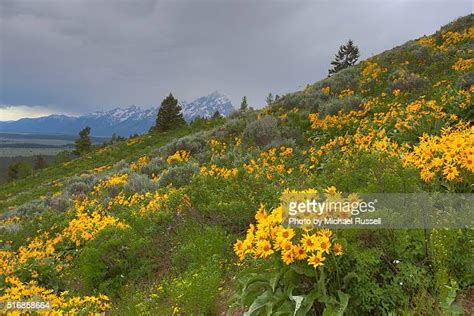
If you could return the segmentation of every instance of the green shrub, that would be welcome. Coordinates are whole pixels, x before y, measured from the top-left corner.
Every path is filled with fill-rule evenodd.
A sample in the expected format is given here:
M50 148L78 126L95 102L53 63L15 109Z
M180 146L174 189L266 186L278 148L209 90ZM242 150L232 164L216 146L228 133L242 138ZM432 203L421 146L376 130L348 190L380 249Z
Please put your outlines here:
M330 88L331 94L335 95L339 94L342 90L351 89L349 90L357 91L359 84L359 72L357 67L349 67L337 73L326 79L315 84L313 88L316 90L321 90L321 88L329 86Z
M33 170L32 166L31 165L28 161L18 161L20 162L13 163L8 166L7 173L7 181L12 181L25 178L32 174Z
M165 187L171 185L177 188L188 184L191 182L193 175L197 173L199 169L194 163L190 163L183 164L172 166L165 170L161 175L158 181L159 187Z
M229 139L242 134L242 133L246 126L246 120L244 119L229 119L225 124L213 130L208 133L210 138L225 139ZM233 112L236 113L241 113L239 112Z
M317 89L317 90L312 91L307 94L304 99L304 106L311 112L318 112L322 105L328 102L332 97L329 95L321 91L321 89Z
M196 269L210 262L221 262L225 257L230 256L230 249L229 244L231 241L226 235L224 230L217 226L205 226L192 220L182 224L178 229L174 242L177 245L175 251L172 255L172 267L178 274L188 270Z
M243 132L243 139L246 143L250 144L254 144L260 147L264 147L269 144L273 141L280 139L280 134L277 121L273 116L268 115L260 119L249 123Z
M188 315L211 315L215 313L215 307L217 299L219 293L219 289L222 273L220 269L216 264L209 263L194 270L190 270L172 281L169 287L170 298L174 306L179 307L179 312Z
M84 292L88 294L100 292L113 296L118 294L121 287L128 281L142 277L148 274L152 269L154 262L154 253L150 239L130 228L124 229L113 227L109 227L100 232L96 237L85 245L80 251L74 265L74 270L77 274L78 279L75 281L81 283Z
M222 225L231 231L238 232L245 228L249 221L253 219L256 210L258 209L259 203L264 202L270 205L274 204L279 200L278 189L263 181L257 181L243 177L230 178L226 180L209 176L196 176L190 184L189 193L192 205L204 216L212 223Z
M336 155L327 161L322 168L321 173L314 182L324 187L334 185L340 190L344 192L357 192L361 193L374 192L380 193L385 192L412 192L416 191L419 185L417 172L413 169L406 169L402 164L398 158L388 156L383 153L362 151L343 157Z

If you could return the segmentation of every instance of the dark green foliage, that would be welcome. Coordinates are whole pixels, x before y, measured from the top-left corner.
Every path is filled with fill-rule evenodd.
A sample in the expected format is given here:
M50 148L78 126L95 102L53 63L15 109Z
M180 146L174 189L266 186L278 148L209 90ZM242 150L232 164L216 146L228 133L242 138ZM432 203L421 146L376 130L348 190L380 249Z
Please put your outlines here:
M163 132L176 128L186 123L183 117L181 106L178 104L178 100L170 93L162 102L157 114L156 123L155 127L153 129L159 132Z
M45 159L43 155L39 154L40 155L36 155L35 158L34 169L39 170L37 169L42 169L48 166Z
M75 270L77 272L78 280L82 284L83 292L91 294L97 291L113 296L117 294L119 290L124 284L132 279L145 276L150 272L153 265L153 249L151 246L151 240L139 233L132 228L120 229L121 228L109 227L100 232L96 238L86 245L79 253Z
M245 95L242 99L240 107L240 111L243 112L247 111L248 107L247 97Z
M272 94L273 93L269 93L266 99L266 101L267 105L271 105L275 100Z
M205 264L217 262L230 255L231 249L229 249L228 244L231 240L220 226L206 226L193 220L189 220L181 225L178 229L174 242L177 248L172 255L172 266L176 273L182 273L187 270L194 270Z
M358 47L354 44L352 40L349 40L345 45L341 45L338 52L335 57L335 60L330 63L333 65L333 68L329 70L329 76L330 76L338 72L355 64L360 56Z
M20 161L9 166L7 172L7 181L11 181L21 179L31 175L33 170L31 166L28 162L24 161Z
M79 138L75 140L75 147L74 154L80 156L91 151L92 147L92 144L89 136L91 131L90 127L85 127L84 129L79 132Z
M212 116L212 119L218 119L222 118L222 116L219 112L219 111L216 110Z

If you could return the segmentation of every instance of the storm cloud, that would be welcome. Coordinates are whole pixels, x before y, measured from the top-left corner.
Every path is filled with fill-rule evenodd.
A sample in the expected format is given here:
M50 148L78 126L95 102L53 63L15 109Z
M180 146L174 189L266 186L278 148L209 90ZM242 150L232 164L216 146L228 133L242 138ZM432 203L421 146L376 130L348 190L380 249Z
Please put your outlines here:
M242 96L247 94L250 105L257 107L263 105L267 93L282 94L299 89L326 76L329 64L340 44L350 38L360 47L362 59L423 35L432 33L445 24L472 11L472 0L420 1L399 0L383 1L231 1L87 0L2 0L0 6L0 110L19 105L25 108L36 106L51 112L76 114L134 104L146 107L158 105L163 97L171 91L181 100L190 100L216 90L228 95L236 106Z

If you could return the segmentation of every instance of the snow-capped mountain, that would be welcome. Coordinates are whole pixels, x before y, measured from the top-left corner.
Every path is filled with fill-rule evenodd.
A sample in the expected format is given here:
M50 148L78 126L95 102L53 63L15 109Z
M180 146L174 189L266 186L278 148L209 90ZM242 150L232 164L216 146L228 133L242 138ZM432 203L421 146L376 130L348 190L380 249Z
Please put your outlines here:
M189 103L184 102L180 103L183 110L183 114L186 121L190 121L197 117L209 118L217 111L222 115L226 116L235 110L233 107L230 100L224 95L220 94L220 93L216 91L208 95L201 97Z
M77 134L80 130L86 126L91 127L91 134L97 136L110 136L114 133L123 136L128 136L132 134L140 134L149 130L155 123L158 107L143 109L137 106L133 105L126 108L116 108L111 110L99 111L77 117L73 117L64 115L53 115L37 118L25 118L15 121L8 121L0 122L0 132L23 133L60 134ZM189 122L198 117L209 118L217 111L222 115L227 115L234 111L231 101L225 96L216 91L206 96L197 99L191 102L180 102L185 120Z

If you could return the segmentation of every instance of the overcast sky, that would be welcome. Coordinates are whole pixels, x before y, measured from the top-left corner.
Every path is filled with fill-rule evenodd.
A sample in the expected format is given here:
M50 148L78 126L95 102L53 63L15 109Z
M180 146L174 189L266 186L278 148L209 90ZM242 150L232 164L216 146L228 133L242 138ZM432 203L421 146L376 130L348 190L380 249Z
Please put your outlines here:
M0 120L54 113L78 114L132 104L144 107L157 106L170 90L179 99L188 101L216 90L229 96L237 108L243 95L247 95L251 106L262 107L267 93L282 94L296 90L325 77L330 63L340 44L350 38L360 47L362 59L423 35L432 33L448 22L473 11L471 0L395 0L247 1L216 0L212 1L110 0L0 0Z

